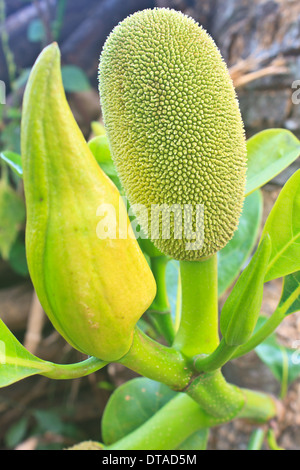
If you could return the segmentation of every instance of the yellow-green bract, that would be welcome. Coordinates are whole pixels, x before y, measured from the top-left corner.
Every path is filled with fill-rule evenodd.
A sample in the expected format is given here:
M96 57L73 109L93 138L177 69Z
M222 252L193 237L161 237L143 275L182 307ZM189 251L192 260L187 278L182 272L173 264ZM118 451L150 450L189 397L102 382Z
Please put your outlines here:
M142 227L160 251L178 260L199 260L209 257L225 246L237 228L244 198L246 163L246 150L244 130L238 103L232 81L221 55L211 37L192 19L176 11L167 9L149 9L138 12L127 18L116 27L107 39L101 55L99 71L99 87L104 120L114 162L132 208L139 204L148 210L137 212ZM170 211L170 233L154 233L152 221L158 207L167 207ZM196 237L203 224L202 208L204 212L204 229L202 239ZM202 243L188 247L187 243L196 239ZM187 215L192 207L192 225ZM165 221L160 220L160 229ZM180 223L183 230L178 231ZM194 239L190 237L194 231Z
M108 361L117 360L126 354L131 347L135 325L155 297L156 287L152 273L131 230L126 237L102 238L98 236L97 227L104 215L103 210L113 209L118 217L115 221L116 233L119 233L120 220L125 220L125 227L130 226L125 206L121 204L118 190L97 164L71 112L64 93L60 68L60 54L57 45L53 44L43 50L31 72L24 98L22 124L22 153L27 214L26 237L26 248L29 270L35 289L43 307L55 327L72 346L86 354Z

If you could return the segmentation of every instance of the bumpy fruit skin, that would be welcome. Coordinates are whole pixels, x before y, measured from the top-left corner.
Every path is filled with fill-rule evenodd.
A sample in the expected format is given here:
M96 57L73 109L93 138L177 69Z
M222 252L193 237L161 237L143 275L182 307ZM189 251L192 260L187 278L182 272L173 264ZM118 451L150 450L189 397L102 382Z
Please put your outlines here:
M153 275L134 237L110 239L100 239L97 235L97 225L100 220L97 210L102 203L111 204L118 216L127 217L125 205L121 205L119 214L119 192L99 167L74 119L65 97L60 70L60 54L57 45L53 44L44 49L33 69L24 95L22 126L22 151L26 205L27 209L26 242L27 258L31 277L42 306L55 327L72 346L86 354L108 361L116 360L125 355L131 347L135 324L152 302L156 291Z
M183 234L181 240L174 230L174 222L171 223L171 235L169 239L151 237L151 225L143 215L139 218L142 227L160 251L178 260L200 260L211 256L227 244L237 227L243 204L246 172L246 148L244 130L234 87L226 66L213 40L194 20L176 11L167 9L147 9L129 16L114 29L106 41L100 58L99 77L99 88L105 126L110 143L113 159L130 203L146 205L148 220L151 220L151 205L190 204L193 208L193 229L196 229L195 215L197 203L204 208L204 228L203 245L196 250L186 249L186 242L191 240Z

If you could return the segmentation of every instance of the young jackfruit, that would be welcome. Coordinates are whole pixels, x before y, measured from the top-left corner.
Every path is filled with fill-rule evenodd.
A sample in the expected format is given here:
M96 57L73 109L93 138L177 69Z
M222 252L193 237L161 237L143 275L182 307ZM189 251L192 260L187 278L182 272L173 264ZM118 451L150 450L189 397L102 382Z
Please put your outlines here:
M162 8L137 12L123 21L112 31L105 44L101 55L99 71L99 88L104 120L114 162L129 201L133 209L139 205L136 213L144 231L160 251L178 260L200 260L211 256L227 244L237 227L243 203L246 167L246 149L243 125L234 88L226 66L212 38L192 19L176 11Z

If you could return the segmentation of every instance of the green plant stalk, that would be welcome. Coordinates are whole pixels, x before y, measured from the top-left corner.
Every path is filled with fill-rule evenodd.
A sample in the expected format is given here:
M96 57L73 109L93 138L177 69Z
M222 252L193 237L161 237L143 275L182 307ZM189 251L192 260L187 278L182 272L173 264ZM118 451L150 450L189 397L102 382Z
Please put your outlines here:
M213 424L217 424L217 420L208 416L194 401L184 394L180 394L171 400L145 423L137 429L122 439L106 448L106 450L170 450L175 449L191 435L198 430L209 427Z
M227 383L221 372L219 370L212 373L205 373L195 378L185 392L198 403L204 411L218 419L222 419L224 418L228 421L232 419L241 411L245 404L245 396L239 388Z
M273 333L283 320L286 317L278 309L274 313L262 326L245 344L241 346L233 353L232 358L233 359L240 357L248 353L254 349Z
M300 292L300 288L294 291L286 300L284 303L277 307L275 311L272 315L252 337L242 346L238 347L237 351L233 353L232 358L233 359L240 357L246 354L254 349L273 333L285 318L288 311L298 297Z
M61 31L63 24L65 13L66 8L67 0L59 0L58 2L56 15L56 19L52 27L53 32L53 36L56 41L59 41L59 39Z
M170 401L145 423L137 429L119 441L108 446L105 450L169 450L176 449L181 443L195 432L206 428L210 428L219 425L228 421L228 417L221 417L217 418L208 414L193 400L188 395L180 393L175 398ZM262 419L266 422L272 418L276 412L274 402L269 396L258 394L255 400L251 399L247 400L248 391L240 390L246 398L244 406L239 412L237 417L242 418L250 416L253 420L261 421ZM250 392L252 396L256 392Z
M264 440L265 436L265 432L263 429L259 428L255 430L254 430L252 434L251 435L247 449L248 450L261 450Z
M180 268L182 287L181 321L173 345L185 355L190 358L196 355L203 354L210 354L216 349L219 343L218 328L218 292L217 269L217 254L204 261L180 261Z
M86 360L79 363L63 365L51 363L48 364L51 365L51 370L45 373L39 374L52 379L59 380L63 380L79 378L84 377L97 371L105 367L108 363L94 357L91 357Z
M245 399L245 406L237 416L240 418L244 418L257 423L262 424L267 422L271 419L277 415L277 407L275 399L271 396L267 394L247 389L240 389L244 395Z
M194 359L194 366L197 371L202 372L208 372L216 370L222 367L225 363L229 361L235 351L237 350L238 346L228 346L223 338L215 351L210 355L205 357L199 356Z
M161 382L178 391L184 391L189 396L207 413L217 419L221 419L230 420L237 416L244 407L248 400L248 396L235 386L228 384L219 370L212 373L205 373L193 378L193 372L187 363L187 361L181 353L175 349L164 346L154 341L136 328L134 335L133 344L130 350L118 363L122 364L132 370L148 378ZM252 401L252 409L256 407L255 399L253 402L253 397L261 395L253 395L249 395Z
M151 268L156 281L157 289L157 293L155 298L149 310L149 314L155 321L159 328L160 332L164 337L167 341L169 345L172 345L175 335L175 331L174 324L172 319L166 284L166 270L168 261L168 257L162 256L160 257L155 257L151 258Z
M276 439L275 434L273 429L269 429L267 435L267 440L270 450L286 450L283 448L279 447L276 441Z
M133 342L131 348L127 354L117 362L146 377L163 383L167 385L171 388L179 391L185 389L188 385L194 372L189 368L186 360L180 352L174 349L162 345L150 338L136 327L134 334Z

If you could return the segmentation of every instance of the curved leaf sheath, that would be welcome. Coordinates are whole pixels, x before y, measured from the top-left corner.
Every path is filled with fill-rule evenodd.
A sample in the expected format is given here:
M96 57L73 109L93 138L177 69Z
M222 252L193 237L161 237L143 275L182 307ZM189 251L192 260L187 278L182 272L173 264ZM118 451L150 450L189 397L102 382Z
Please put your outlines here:
M271 241L269 236L266 234L263 240L246 269L244 270L226 301L221 312L220 323L221 332L225 339L227 345L231 346L244 344L251 336L257 323L263 297L263 290L265 274L270 256L271 250Z

